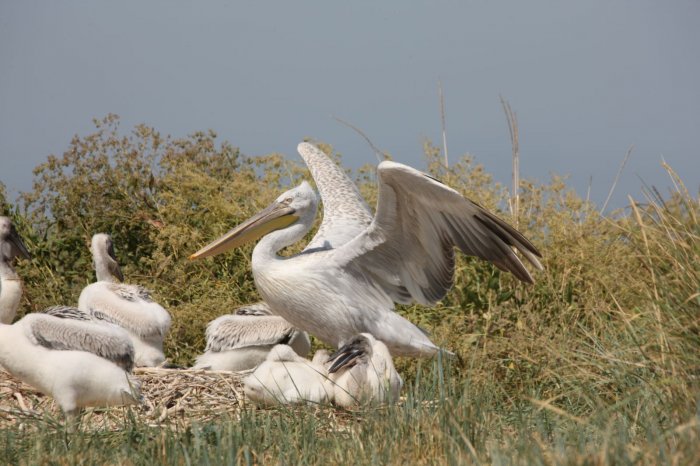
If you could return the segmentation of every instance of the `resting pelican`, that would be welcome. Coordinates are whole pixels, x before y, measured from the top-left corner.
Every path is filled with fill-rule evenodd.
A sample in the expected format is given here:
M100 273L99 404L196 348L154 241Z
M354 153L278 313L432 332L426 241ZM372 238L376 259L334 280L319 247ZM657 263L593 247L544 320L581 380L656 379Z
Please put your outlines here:
M326 350L319 350L311 362L300 356L288 345L275 345L270 352L265 361L258 366L255 371L243 379L244 389L245 394L252 400L262 404L292 404L305 402L310 403L324 403L332 400L334 391L333 383L328 376L328 372L322 363L330 357Z
M128 334L121 328L68 319L62 319L46 314L34 313L27 315L12 325L0 324L0 363L11 374L42 392L53 397L69 419L75 417L81 407L135 404L140 402L139 382L127 373L133 368L134 349Z
M390 401L397 401L403 382L395 368L390 354L386 346L369 334L364 333L355 337L347 344L329 357L327 364L329 368L329 376L334 385L334 399L336 404L345 407L350 407L357 404Z
M307 249L292 257L280 257L276 252L302 239L311 227L317 210L317 196L308 183L304 182L283 194L267 208L192 255L191 259L213 256L261 237L253 252L252 262L254 279L259 292L275 314L338 349L359 333L369 333L386 344L393 356L427 356L435 354L439 349L422 330L394 312L394 302L433 304L442 298L452 285L454 269L454 248L489 261L523 281L532 283L533 279L513 250L519 251L535 268L541 269L538 250L520 233L490 212L433 178L410 167L391 161L381 162L377 169L379 197L375 216L368 225L364 224L365 215L356 211L359 193L356 188L345 191L331 191L324 178L316 175L332 164L319 149L308 143L301 143L298 149L316 179L324 204L324 219L318 233ZM334 234L344 239L336 245L321 240Z
M204 353L196 358L196 363L192 368L199 369L238 371L252 369L265 360L272 347L278 344L287 344L299 355L305 357L310 349L310 340L306 333L295 328L281 317L273 315L267 305L263 302L257 303L240 307L232 314L220 316L208 324L206 332L207 345Z
M22 293L22 283L13 266L14 260L19 257L27 259L30 257L26 247L21 238L17 233L10 219L3 216L0 219L0 323L5 324L10 324L14 318L18 309Z
M83 289L79 298L78 306L84 315L90 315L96 321L103 321L118 325L126 330L132 339L135 351L135 364L140 367L147 366L156 366L164 363L163 340L169 329L171 321L170 314L161 306L152 300L149 290L137 285L122 284L123 276L115 255L110 234L99 233L93 236L90 248L93 256L93 264L98 282L89 285Z

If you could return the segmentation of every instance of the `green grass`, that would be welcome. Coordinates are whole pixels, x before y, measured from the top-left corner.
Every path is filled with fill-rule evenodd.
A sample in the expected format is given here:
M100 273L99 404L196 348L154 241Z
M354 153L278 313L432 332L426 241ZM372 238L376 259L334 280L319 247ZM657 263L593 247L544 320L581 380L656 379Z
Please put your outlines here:
M645 382L613 403L598 396L594 387L583 387L580 395L597 404L599 409L583 417L576 416L546 401L540 401L538 391L514 392L510 384L493 382L485 389L468 375L459 379L450 365L432 361L420 364L418 377L407 385L405 399L400 405L350 411L339 410L330 406L287 407L265 410L245 408L237 419L226 418L202 424L195 421L186 427L159 428L137 423L126 414L120 430L103 430L94 426L70 433L51 424L38 425L33 429L0 431L0 455L7 464L284 464L647 464L689 464L698 459L699 426L697 413L691 411L683 424L675 424L664 408L676 402Z

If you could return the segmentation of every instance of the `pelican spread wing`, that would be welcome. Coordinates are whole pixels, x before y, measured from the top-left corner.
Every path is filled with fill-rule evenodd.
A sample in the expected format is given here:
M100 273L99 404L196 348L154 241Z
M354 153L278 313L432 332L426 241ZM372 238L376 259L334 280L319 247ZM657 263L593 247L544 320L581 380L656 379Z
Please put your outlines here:
M54 316L42 314L29 314L23 319L28 320L25 327L27 337L36 344L50 349L84 351L92 353L111 361L129 372L134 366L134 349L127 333L117 327L109 326L101 326L78 320L68 319L61 319Z
M385 161L378 166L379 197L376 215L370 227L356 238L339 249L337 261L363 269L382 282L384 288L396 302L405 303L414 300L422 304L431 304L442 298L452 285L454 269L454 246L458 247L466 254L488 260L503 270L511 272L520 280L530 283L534 280L512 249L517 249L537 269L543 268L537 258L541 256L538 250L519 232L477 204L467 199L451 188L415 169L395 162Z
M368 227L372 221L371 211L356 186L345 172L333 161L315 146L309 143L299 143L298 151L308 167L320 193L323 205L323 217L322 222L317 232L305 249L306 250L335 248L350 241Z
M214 320L208 324L206 332L207 345L205 351L219 352L236 349L289 343L297 330L288 322L282 318L277 316L243 315L224 315Z
M272 310L295 326L338 348L359 333L370 333L383 342L394 355L431 355L439 349L420 329L393 311L393 302L431 304L442 298L453 284L456 247L466 253L489 261L523 281L532 283L533 279L517 255L516 251L535 267L541 270L540 253L523 235L491 213L430 176L402 164L386 161L380 164L377 171L379 197L375 217L370 221L369 211L354 185L337 166L311 145L302 142L299 150L315 177L324 203L324 221L312 244L298 255L282 257L277 254L280 250L300 240L312 227L319 199L306 181L280 195L269 207L190 256L194 259L212 256L262 237L253 251L252 262L256 286Z

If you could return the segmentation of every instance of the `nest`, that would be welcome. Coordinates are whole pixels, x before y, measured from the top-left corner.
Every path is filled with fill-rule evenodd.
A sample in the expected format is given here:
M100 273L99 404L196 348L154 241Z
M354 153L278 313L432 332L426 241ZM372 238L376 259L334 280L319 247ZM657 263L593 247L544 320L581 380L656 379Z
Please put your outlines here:
M239 420L242 411L250 407L263 410L275 410L274 406L257 406L244 396L242 379L252 371L239 372L213 371L188 369L138 368L133 373L141 382L142 405L136 406L84 408L80 421L80 429L84 431L106 430L115 431L122 430L131 423L175 429L185 428L193 424L224 418ZM0 429L14 429L22 431L35 431L44 428L59 428L65 425L66 419L60 408L51 397L20 381L0 368ZM347 432L355 424L362 413L374 411L386 411L388 405L358 407L354 409L339 408L329 405L300 405L286 405L284 412L310 411L326 426L321 430L329 432ZM436 400L425 400L421 404L432 405ZM397 404L405 404L405 396Z
M245 404L241 380L247 373L183 369L139 368L133 372L141 382L141 391L144 400L141 406L101 408L86 408L81 419L81 425L103 428L115 429L132 419L151 426L186 425L227 415L236 419ZM24 429L33 424L64 424L64 415L50 396L45 395L0 369L0 428L14 427Z

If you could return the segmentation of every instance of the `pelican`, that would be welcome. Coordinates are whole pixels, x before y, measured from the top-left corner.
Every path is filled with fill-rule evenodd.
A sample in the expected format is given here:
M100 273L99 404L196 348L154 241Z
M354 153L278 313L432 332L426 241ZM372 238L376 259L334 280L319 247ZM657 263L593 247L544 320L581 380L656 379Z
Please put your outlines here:
M347 344L331 355L327 361L329 376L334 385L334 403L347 408L357 404L391 401L397 401L403 382L395 368L390 354L386 346L369 334L363 333L355 337Z
M299 356L305 357L310 349L308 334L295 329L295 334L285 343L287 328L293 328L282 318L275 315L264 301L239 308L233 316L223 316L213 321L208 325L206 334L207 342L205 353L197 358L194 368L218 370L246 370L257 366L269 352L271 346L267 343L261 347L258 341L259 329L263 326L262 320L243 319L236 316L245 315L260 315L271 316L264 322L268 329L267 322L275 322L275 328L279 328L279 338L270 336L269 331L265 331L265 340L277 344L289 344ZM373 221L369 207L360 194L356 186L342 169L314 147L308 157L313 161L308 163L320 189L327 194L327 205L337 214L325 216L319 230L304 250L329 249L344 244L362 232ZM255 330L247 333L248 337L242 340L239 334L244 331L236 326L249 322ZM342 205L333 201L342 199Z
M295 328L281 317L273 315L267 305L263 302L239 307L233 314L223 315L210 322L207 327L206 334L207 345L204 353L196 358L196 363L192 368L214 370L237 371L252 369L264 361L273 346L280 344L288 344L300 357L305 357L310 349L310 340L306 333Z
M493 214L432 177L405 165L391 161L381 162L377 168L378 200L375 217L367 224L367 212L357 206L364 204L356 187L333 189L331 178L321 173L334 165L316 146L301 142L298 150L315 179L324 203L324 218L319 230L307 248L297 255L283 257L276 254L282 249L302 239L312 226L318 203L317 195L306 181L281 195L268 207L192 255L191 259L213 256L261 237L252 254L253 275L258 291L274 313L336 348L343 346L357 334L368 333L385 343L393 356L431 356L440 350L421 329L394 312L394 303L431 305L440 300L452 286L454 270L454 248L489 261L527 283L533 283L532 277L513 250L518 250L537 270L542 268L538 258L542 255L523 235ZM330 239L341 239L335 244Z
M281 344L273 347L270 351L265 361L258 366L252 373L243 379L244 391L249 398L258 403L269 405L279 403L285 404L308 403L324 403L332 401L334 393L333 383L328 376L328 372L322 363L329 358L328 352L324 350L317 351L312 362L298 355L290 346Z
M12 325L0 324L0 363L12 375L42 392L53 397L69 419L76 417L81 407L92 406L107 406L136 404L140 402L140 383L129 374L133 366L134 349L127 332L115 326L105 326L87 322L63 319L40 313L33 313L27 315Z
M149 291L140 286L121 283L124 278L115 255L111 237L107 234L101 233L93 235L90 248L93 258L93 265L96 272L97 282L89 285L82 290L79 298L78 307L83 316L90 316L95 321L102 321L118 325L127 331L134 345L136 366L143 367L157 366L164 363L163 340L169 329L171 321L170 314L161 306L152 300Z
M0 216L0 274L2 281L0 292L0 316L4 317L0 325L0 366L16 377L55 399L68 418L74 418L81 407L131 404L140 402L139 382L128 374L133 367L134 350L128 334L122 329L110 324L101 325L73 320L62 320L54 316L38 313L27 315L13 324L9 324L17 309L22 291L18 277L10 265L15 257L29 257L26 247L8 219ZM63 309L63 313L80 315L79 309L60 306L52 309Z
M14 260L19 257L29 259L29 253L21 238L17 233L14 226L9 218L2 216L0 219L0 323L5 324L10 324L16 315L22 294L22 283L13 266Z

